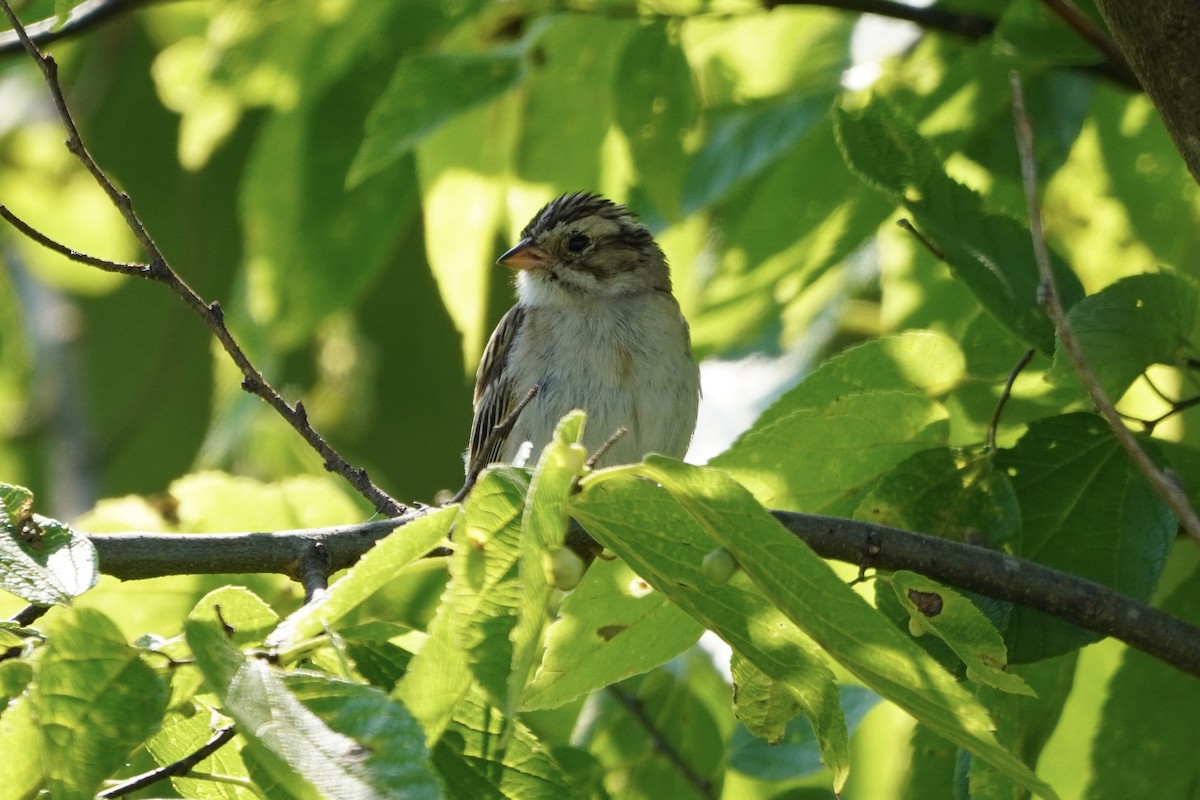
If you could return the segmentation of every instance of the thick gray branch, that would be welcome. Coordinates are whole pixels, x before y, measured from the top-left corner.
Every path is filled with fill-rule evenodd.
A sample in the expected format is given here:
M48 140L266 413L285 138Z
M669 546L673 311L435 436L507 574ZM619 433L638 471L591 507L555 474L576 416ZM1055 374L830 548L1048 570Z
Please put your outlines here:
M942 539L856 521L774 510L774 517L821 556L866 567L917 572L952 587L1019 604L1058 617L1086 629L1118 639L1182 671L1200 677L1200 629L1100 584L994 551ZM178 574L279 573L303 580L305 565L312 565L314 550L319 550L329 573L349 567L379 539L423 514L416 510L404 516L356 525L264 533L183 535L142 533L90 535L99 553L101 572L126 580Z

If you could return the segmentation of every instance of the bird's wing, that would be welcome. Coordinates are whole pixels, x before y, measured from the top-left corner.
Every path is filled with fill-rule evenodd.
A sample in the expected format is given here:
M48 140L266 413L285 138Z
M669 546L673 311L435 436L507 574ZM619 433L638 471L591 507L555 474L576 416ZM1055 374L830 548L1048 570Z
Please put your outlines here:
M478 369L474 397L474 417L472 422L467 464L468 475L475 475L484 466L498 459L504 444L503 437L492 437L492 442L488 441L494 428L506 419L516 404L512 381L504 376L505 366L510 354L512 344L524 320L524 310L517 304L505 314L490 337Z

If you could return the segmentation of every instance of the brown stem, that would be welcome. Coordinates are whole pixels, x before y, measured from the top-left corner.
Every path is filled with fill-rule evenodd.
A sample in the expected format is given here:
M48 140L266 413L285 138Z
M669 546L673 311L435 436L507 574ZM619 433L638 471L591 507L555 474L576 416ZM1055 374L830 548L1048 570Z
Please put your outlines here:
M339 474L364 496L379 513L392 517L402 514L408 509L374 484L363 469L355 468L321 437L309 423L302 405L290 406L270 385L246 355L226 325L223 312L218 303L207 303L171 268L136 212L128 195L118 190L92 157L83 142L66 102L58 79L56 61L39 51L10 7L8 0L0 0L0 6L26 50L39 66L68 135L66 146L85 167L121 214L126 224L148 258L149 265L129 270L117 269L164 284L202 318L243 375L242 388L264 400L300 434L311 447L321 455L326 470ZM72 251L54 242L49 247L65 254ZM50 239L35 231L35 240ZM22 223L16 226L28 235L27 227ZM95 259L111 266L119 266L112 262ZM16 218L6 214L11 223Z
M1200 546L1200 520L1179 485L1157 468L1125 424L1093 372L1060 301L1042 226L1032 128L1025 106L1022 85L1019 74L1014 70L1010 75L1014 121L1023 182L1030 219L1030 226L1034 255L1040 277L1039 298L1053 324L1061 346L1067 354L1096 408L1106 421L1120 444L1157 494L1168 504L1184 531Z

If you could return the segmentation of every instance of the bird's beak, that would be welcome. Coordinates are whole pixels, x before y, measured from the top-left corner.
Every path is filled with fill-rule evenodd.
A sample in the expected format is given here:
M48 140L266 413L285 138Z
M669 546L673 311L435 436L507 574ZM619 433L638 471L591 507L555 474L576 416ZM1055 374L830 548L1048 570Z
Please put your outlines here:
M547 254L533 243L532 238L526 236L497 260L498 264L514 269L523 270L535 269L544 265L547 260Z

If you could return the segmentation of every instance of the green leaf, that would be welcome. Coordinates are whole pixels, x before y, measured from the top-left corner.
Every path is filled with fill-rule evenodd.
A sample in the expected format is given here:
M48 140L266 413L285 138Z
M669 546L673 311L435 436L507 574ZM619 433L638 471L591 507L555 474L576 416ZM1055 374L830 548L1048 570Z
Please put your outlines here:
M431 511L395 531L380 541L326 591L285 619L267 640L266 646L275 649L285 649L336 626L338 621L359 607L393 578L398 570L428 554L447 534L458 512L457 508L450 507Z
M211 710L198 704L189 704L184 713L174 712L168 713L159 732L147 742L147 748L159 765L171 764L192 754L212 738L220 724ZM241 756L245 740L236 737L195 765L189 772L199 775L218 774L246 781L250 781L250 773ZM171 783L181 796L198 800L240 800L239 796L231 794L229 787L201 778L185 776L171 777Z
M759 421L728 450L710 462L748 486L765 506L833 515L849 515L876 481L911 454L946 443L946 412L939 404L924 397L896 391L869 391L837 397L822 408L801 408L772 414L774 421ZM791 404L786 396L775 407Z
M1013 668L1013 673L1028 684L1036 693L1036 697L1009 693L981 686L976 694L988 707L997 725L997 738L1014 752L1026 763L1037 763L1048 740L1056 730L1075 680L1079 651L1073 651L1063 656ZM1008 800L1019 795L1022 790L1007 777L978 761L972 760L969 772L969 787L972 800Z
M679 214L679 187L689 163L684 147L685 136L695 123L698 105L690 67L678 41L672 39L670 26L665 20L640 26L628 39L617 66L613 87L614 116L629 143L637 184L659 210L673 217Z
M565 13L547 16L534 52L537 65L521 88L520 137L516 145L515 174L524 184L544 187L547 195L603 187L608 176L607 138L614 121L614 105L620 102L613 92L615 77L628 38L641 27L637 20L619 15ZM523 225L528 217L511 221Z
M1006 470L1021 507L1022 527L1020 556L1044 565L1096 581L1137 599L1147 599L1161 573L1169 544L1177 529L1176 519L1135 468L1102 420L1091 414L1072 414L1035 421L1014 448L996 452L997 467ZM1052 616L1017 606L1004 633L1010 660L1015 664L1052 657L1101 638Z
M424 239L428 262L448 315L462 337L464 372L474 373L483 349L490 288L493 280L499 280L496 263L498 238L509 233L502 228L507 215L506 188L522 118L515 96L507 96L461 114L422 141L417 149L417 170L420 187ZM463 219L471 219L471 236L463 236ZM483 129L491 132L486 138L479 134Z
M724 744L715 722L688 682L666 669L657 669L637 681L623 684L597 696L588 715L577 730L574 741L589 750L605 767L606 785L623 787L622 795L631 797L700 798L721 796L721 783L724 773ZM711 787L708 794L699 792L694 781L675 763L662 752L668 747L695 779Z
M1038 302L1039 277L1028 232L1013 219L986 211L981 196L946 175L938 155L916 130L887 100L876 100L858 111L834 110L835 127L847 164L867 183L909 211L918 230L936 245L956 277L969 288L981 305L1026 342L1048 355L1053 351L1054 329ZM1080 283L1063 261L1051 254L1060 300L1068 309L1083 295Z
M696 643L704 628L660 592L646 591L645 583L620 560L598 560L589 567L582 583L565 598L546 634L546 651L522 701L523 710L555 708L586 694L664 664Z
M232 643L244 647L260 645L278 624L279 618L275 611L257 595L245 587L235 586L224 586L205 595L196 605L191 613L191 617L213 618L220 622L221 627Z
M701 563L704 555L716 547L718 542L689 515L673 497L653 485L630 474L636 467L601 471L583 480L584 490L572 499L571 513L603 546L614 551L655 589L726 641L735 651L792 692L817 731L824 761L833 773L836 787L844 781L848 770L848 738L833 676L819 648L766 598L737 577L725 583L714 583L706 578Z
M848 349L824 363L770 407L730 449L710 461L750 488L765 505L849 517L876 481L913 453L946 443L945 410L925 396L946 392L962 379L963 357L956 344L947 336L924 330L871 341ZM820 462L821 470L810 468Z
M425 746L423 732L406 709L378 689L314 674L291 673L283 677L284 686L310 711L316 714L332 731L352 739L366 756L363 766L370 775L372 784L382 796L390 798L434 799L441 797L440 784L433 772Z
M903 461L879 481L857 509L855 518L878 524L959 541L982 542L993 549L1015 552L1019 545L1020 523L1020 508L1007 475L996 467L994 457L989 453L975 454L943 447L917 453Z
M1084 355L1101 386L1112 401L1118 401L1133 381L1153 363L1175 364L1185 355L1194 353L1200 292L1193 280L1183 275L1163 272L1138 275L1123 278L1075 304L1068 314L1068 321L1083 349ZM1048 377L1053 383L1078 386L1079 380L1073 363L1059 341Z
M476 681L497 704L505 701L513 660L513 645L510 636L516 623L519 598L518 570L520 526L528 484L525 472L512 467L497 467L484 472L466 502L455 530L456 551L450 561L450 579L423 646L392 694L401 699L421 723L430 745L438 740Z
M1034 0L1018 0L1005 10L994 33L997 45L1009 56L1018 55L1024 63L1037 63L1049 65L1093 65L1103 58L1093 45L1083 38L1073 26L1068 24L1063 17L1053 12L1043 4Z
M385 763L375 757L375 751L397 748L410 756L419 750L420 739L411 723L396 722L406 714L377 691L356 686L344 690L339 682L319 677L312 679L326 683L324 698L341 698L338 702L324 703L319 693L311 692L307 700L322 710L314 713L288 686L283 676L259 659L245 657L228 637L223 609L219 617L208 599L202 600L185 625L186 638L207 685L221 702L222 710L237 723L240 734L246 738L248 754L290 792L334 798L376 798L409 796L394 772L397 765ZM412 797L430 797L428 781L414 784ZM373 730L371 718L378 713L381 727ZM382 739L374 738L381 730L387 733Z
M66 604L95 585L99 577L97 555L91 542L61 522L33 513L33 494L25 488L8 484L0 484L0 587L31 603L42 605Z
M785 685L776 681L761 671L750 661L735 651L731 658L730 668L733 686L734 714L748 732L772 745L779 743L782 739L789 723L803 711L802 707Z
M1006 672L1007 654L1001 634L975 605L961 594L930 579L912 572L900 571L888 577L897 598L919 629L933 633L946 642L967 667L967 676L976 682L1007 692L1036 697L1036 693L1015 673Z
M839 153L829 115L826 110L782 155L756 176L742 181L723 198L715 213L722 232L720 267L711 275L705 270L699 315L691 313L694 347L701 352L721 352L741 346L763 347L764 331L772 332L782 323L779 345L787 349L801 339L816 314L829 307L815 283L862 245L892 211L891 206L847 169ZM821 191L808 194L804 203L794 203L795 188L801 185L821 186ZM838 278L834 291L844 291L842 281Z
M163 680L141 659L140 651L127 645L116 625L99 611L74 608L53 620L47 630L48 645L42 659L32 694L42 736L43 761L47 788L55 798L93 798L101 782L123 766L130 752L156 730L165 712L168 696Z
M1050 798L1055 793L1009 752L1000 747L991 733L992 724L986 712L959 684L910 639L901 634L837 576L827 564L781 526L747 491L721 472L694 467L651 455L643 465L621 468L627 473L639 474L662 483L713 539L732 552L747 575L793 623L805 631L818 645L872 689L929 726L1030 789Z
M489 704L481 692L475 691L467 695L457 709L453 724L433 751L433 758L449 796L455 800L474 800L481 798L524 800L573 800L581 797L574 780L543 743L519 720L505 717ZM496 746L501 740L508 744L501 749Z
M819 746L810 723L803 716L779 727L778 736L763 741L748 724L735 730L729 741L729 766L739 772L763 781L789 780L817 772L821 767ZM866 714L880 702L879 696L869 690L856 686L840 686L840 693L848 729L852 734ZM747 684L738 681L738 703ZM739 714L739 719L746 723L746 718Z
M1200 697L1195 677L1182 673L1143 653L1129 649L1108 686L1108 699L1104 706L1091 757L1092 779L1087 791L1087 797L1102 800L1148 796L1186 797L1200 781L1200 766L1189 744L1194 741L1193 721L1200 715ZM1161 601L1161 610L1200 626L1200 569L1193 567L1191 573Z
M792 147L808 131L827 117L834 95L823 91L814 95L806 95L729 110L715 119L700 151L691 159L688 174L683 188L684 212L689 213L720 201L742 182L762 172Z
M556 576L556 564L573 564L579 568L580 578L585 567L579 556L564 546L568 524L566 504L575 482L583 473L588 453L581 443L586 423L586 414L577 409L563 417L556 426L552 441L544 447L529 486L520 530L519 591L516 624L512 632L512 661L503 711L511 716L524 692L537 658L542 653L547 619L547 609L557 582L561 582L565 576ZM568 578L579 582L574 574ZM575 586L562 586L563 591Z
M398 160L449 119L499 96L517 84L525 74L521 50L504 48L485 53L418 53L402 60L366 119L365 134L345 180L351 188Z
M6 796L16 800L32 800L41 793L44 783L43 767L44 759L43 732L31 697L26 696L13 703L8 704L0 716L0 748L11 756L0 760L0 783L4 788Z

